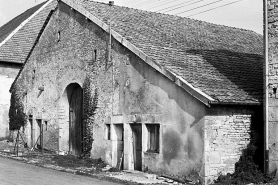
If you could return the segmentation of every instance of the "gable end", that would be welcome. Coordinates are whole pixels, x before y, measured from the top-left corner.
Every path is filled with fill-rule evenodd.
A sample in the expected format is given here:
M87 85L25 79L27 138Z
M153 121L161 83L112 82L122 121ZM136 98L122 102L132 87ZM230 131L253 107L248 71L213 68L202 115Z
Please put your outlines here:
M167 69L160 65L131 43L117 32L111 29L111 34L115 40L119 42L140 58L145 62L165 76L174 82L179 86L185 90L194 97L203 103L208 106L210 105L210 102L215 101L213 98L203 92L199 89L194 87L180 76L178 76ZM60 0L83 15L87 18L89 19L104 30L105 32L109 33L109 25L108 25L100 20L89 12L84 8L74 3L70 0Z

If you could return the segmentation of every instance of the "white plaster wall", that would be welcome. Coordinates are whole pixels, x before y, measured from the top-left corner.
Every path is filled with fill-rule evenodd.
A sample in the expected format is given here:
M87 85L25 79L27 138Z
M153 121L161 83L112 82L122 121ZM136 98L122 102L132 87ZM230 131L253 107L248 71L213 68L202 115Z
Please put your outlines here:
M14 80L14 78L11 78L7 76L1 75L0 76L0 139L3 139L9 136L9 119L8 115L10 103L10 96L11 96L9 92L10 87Z

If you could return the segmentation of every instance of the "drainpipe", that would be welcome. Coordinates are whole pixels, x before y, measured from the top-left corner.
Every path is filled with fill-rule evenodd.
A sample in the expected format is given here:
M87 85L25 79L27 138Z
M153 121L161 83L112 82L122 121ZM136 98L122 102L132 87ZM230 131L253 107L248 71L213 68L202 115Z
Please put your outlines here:
M111 61L111 36L112 38L111 31L111 11L110 10L114 3L114 1L109 1L109 37L108 52L108 65Z
M265 61L264 72L264 119L265 123L264 128L265 141L264 146L264 173L268 174L269 172L269 149L268 144L269 146L268 139L268 110L269 106L268 101L268 75L269 71L268 70L268 16L267 1L269 0L264 0L264 57Z
M109 43L108 48L109 46L108 51L108 65L110 65L112 61L112 114L111 114L113 117L114 106L113 108L114 104L114 64L112 60L111 53L111 46L112 38L111 23L111 8L114 4L114 1L109 1Z

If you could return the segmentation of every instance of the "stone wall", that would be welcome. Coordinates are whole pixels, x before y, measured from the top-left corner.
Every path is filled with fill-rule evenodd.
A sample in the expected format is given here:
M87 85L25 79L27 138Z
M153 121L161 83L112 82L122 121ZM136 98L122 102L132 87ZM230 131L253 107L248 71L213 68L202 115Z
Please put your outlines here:
M16 64L1 62L0 65L0 96L0 140L3 139L8 139L10 134L9 133L9 117L8 115L10 103L10 96L9 90L21 66L21 64Z
M277 92L278 84L278 31L278 0L268 0L268 36L269 44L268 42L269 56L268 54L269 60L268 59L269 65L268 64L269 69L268 73L269 80L269 84L267 84L268 89L269 113L268 112L269 118L269 146L268 144L269 152L269 172L271 173L278 169L278 134L277 136L278 128L278 96ZM276 172L276 176L278 175Z
M161 145L159 153L151 154L146 152L146 146L142 151L142 168L162 173L183 176L193 173L198 177L204 176L203 163L203 130L205 111L205 105L193 97L170 80L156 71L116 41L112 40L112 53L114 66L107 62L107 48L108 34L85 17L61 2L58 10L53 14L33 52L21 73L15 86L25 105L27 113L33 116L33 123L40 119L47 121L49 125L56 124L59 128L59 150L68 151L68 131L69 126L68 109L68 104L65 91L69 84L75 83L83 87L89 63L96 67L91 71L93 76L93 86L98 89L98 103L95 118L93 134L94 141L91 156L95 158L101 158L109 163L113 163L112 156L119 158L113 150L113 144L117 140L112 136L110 140L106 138L106 124L114 123L112 117L123 116L124 140L124 167L132 170L131 125L133 121L128 121L130 116L139 115L145 116L149 114L153 116L145 120L134 120L139 124L160 124L161 132L160 139ZM111 127L111 133L117 133L115 125ZM157 115L161 116L159 120L152 117ZM144 126L143 130L145 139L146 130ZM156 160L150 160L154 154ZM39 90L43 87L43 91Z
M77 84L82 88L88 71L88 64L95 66L92 84L99 90L98 103L98 108L96 112L94 126L96 130L93 138L101 138L99 141L95 139L98 150L93 150L95 156L105 156L105 150L102 148L109 148L109 142L103 139L104 124L107 117L111 117L112 99L112 83L111 66L107 67L107 46L108 36L105 32L83 16L62 3L60 3L59 9L55 11L45 28L29 59L13 87L17 92L24 104L28 115L32 115L32 119L35 127L37 120L47 121L50 127L54 128L59 127L59 150L64 153L69 151L68 143L69 139L68 131L69 127L69 104L67 88L71 84ZM26 126L30 130L31 126L30 124ZM55 145L50 147L57 148ZM34 127L38 130L40 128Z
M58 10L53 14L31 56L25 66L14 87L24 101L27 113L33 115L33 121L40 119L46 121L51 125L57 125L59 129L59 150L68 151L69 109L67 87L71 84L77 84L82 87L88 73L92 73L94 90L98 88L98 103L93 126L93 144L91 154L92 158L101 158L111 164L116 165L117 161L113 157L119 159L117 147L124 147L124 169L133 169L132 142L132 124L140 124L142 128L142 170L150 170L155 172L181 176L205 177L206 174L215 175L215 170L212 165L215 161L209 157L207 169L205 168L204 153L205 142L209 141L207 147L206 155L214 156L221 155L223 159L220 164L229 163L234 163L239 156L239 151L248 144L248 134L250 130L250 113L244 108L223 109L226 107L206 109L205 105L167 78L155 70L116 41L112 39L112 53L114 66L107 62L107 50L108 34L83 16L60 1ZM148 153L146 146L146 124L160 124L160 147L158 153ZM235 143L234 150L236 157L230 156L221 149L222 145L213 142L221 138L228 144ZM223 137L227 128L230 129L229 139L225 141ZM231 165L225 165L222 170L233 171ZM119 138L122 134L118 132L123 127L124 144ZM88 71L88 64L95 66L93 71ZM111 131L111 138L108 138L106 133L109 127ZM235 142L233 137L243 137ZM207 135L203 136L205 131Z
M260 161L264 160L263 159L262 151L263 151L262 139L263 123L261 114L253 108L248 106L244 107L220 106L214 106L208 109L208 113L205 119L205 166L206 182L209 183L215 179L221 174L233 173L235 169L235 163L238 162L243 150L247 148L248 144L251 142L257 146L257 150L255 158L260 166L261 167ZM254 117L256 113L256 118Z

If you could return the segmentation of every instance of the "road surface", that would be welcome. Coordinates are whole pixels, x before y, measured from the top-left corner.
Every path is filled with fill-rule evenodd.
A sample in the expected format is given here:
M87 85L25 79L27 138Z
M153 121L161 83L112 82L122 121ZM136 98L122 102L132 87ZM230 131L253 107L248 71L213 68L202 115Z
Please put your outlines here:
M28 164L11 159L0 157L0 185L120 185L112 182L102 181L94 178L78 175L62 172L50 169L40 167Z

